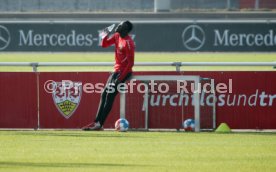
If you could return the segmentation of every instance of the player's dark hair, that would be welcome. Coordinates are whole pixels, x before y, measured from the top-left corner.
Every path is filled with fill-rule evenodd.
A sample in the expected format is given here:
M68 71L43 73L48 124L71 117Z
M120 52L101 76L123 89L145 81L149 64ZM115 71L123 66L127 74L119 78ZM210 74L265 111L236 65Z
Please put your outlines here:
M128 28L128 33L132 31L133 27L133 25L130 21L127 20L123 23L126 23Z
M126 20L127 21L123 21L116 27L115 32L118 32L122 38L123 38L129 34L132 30L133 29L133 25L130 21Z

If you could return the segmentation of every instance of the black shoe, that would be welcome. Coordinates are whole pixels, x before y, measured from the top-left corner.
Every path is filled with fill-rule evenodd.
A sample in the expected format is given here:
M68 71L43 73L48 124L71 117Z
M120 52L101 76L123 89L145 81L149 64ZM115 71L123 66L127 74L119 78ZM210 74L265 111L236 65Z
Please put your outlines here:
M96 124L95 122L93 126L87 126L81 129L84 131L100 131L104 130L102 126L99 122L96 122Z

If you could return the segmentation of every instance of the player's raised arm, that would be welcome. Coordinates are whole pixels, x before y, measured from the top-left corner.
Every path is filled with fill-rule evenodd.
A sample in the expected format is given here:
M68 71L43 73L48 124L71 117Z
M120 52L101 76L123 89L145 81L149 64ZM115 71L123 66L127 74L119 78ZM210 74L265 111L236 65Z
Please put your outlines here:
M115 38L116 34L113 34L110 38L108 35L103 38L102 41L102 47L105 48L110 46L114 44L115 44Z

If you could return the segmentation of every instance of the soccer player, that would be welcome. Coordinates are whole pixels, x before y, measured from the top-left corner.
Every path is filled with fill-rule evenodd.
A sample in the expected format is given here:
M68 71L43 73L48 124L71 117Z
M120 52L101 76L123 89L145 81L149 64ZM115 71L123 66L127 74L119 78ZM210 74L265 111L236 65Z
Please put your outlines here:
M105 121L108 115L112 108L113 103L118 92L117 85L124 82L132 75L132 68L134 64L134 51L135 47L132 39L129 35L134 25L129 21L123 21L116 27L115 32L112 36L108 36L113 29L115 25L112 25L104 30L101 35L102 37L102 47L108 47L115 44L115 62L114 71L109 77L106 84L104 89L101 95L101 99L99 105L97 113L96 118L93 125L87 126L82 129L85 130L102 130Z

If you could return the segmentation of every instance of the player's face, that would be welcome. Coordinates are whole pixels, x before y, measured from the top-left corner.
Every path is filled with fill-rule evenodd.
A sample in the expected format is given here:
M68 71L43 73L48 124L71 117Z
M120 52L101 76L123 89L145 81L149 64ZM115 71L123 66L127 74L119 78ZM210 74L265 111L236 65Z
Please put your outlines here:
M120 33L122 29L123 22L119 23L115 29L115 32L119 32Z
M119 24L118 25L115 30L116 31L114 32L123 33L127 32L128 28L126 23L122 22Z

